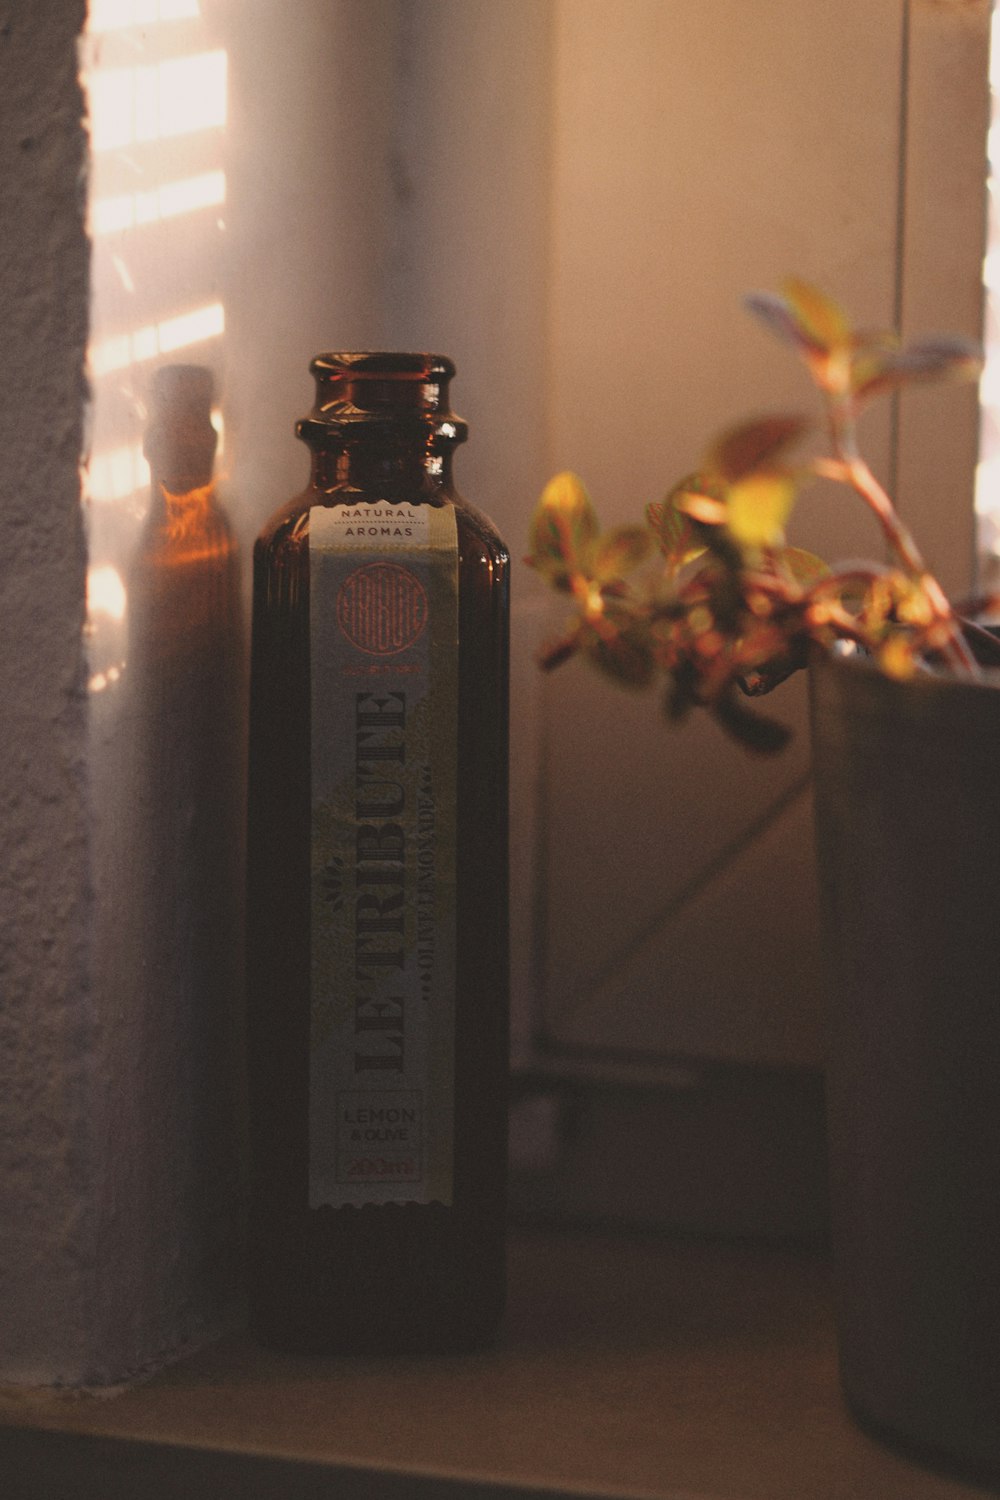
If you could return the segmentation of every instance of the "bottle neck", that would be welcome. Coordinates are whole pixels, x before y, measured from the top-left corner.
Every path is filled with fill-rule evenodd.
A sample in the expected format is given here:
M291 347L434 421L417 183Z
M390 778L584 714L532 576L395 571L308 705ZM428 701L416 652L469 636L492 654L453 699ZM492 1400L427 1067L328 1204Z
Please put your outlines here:
M202 366L167 365L156 371L149 396L150 414L143 441L143 452L149 464L154 506L160 502L163 490L177 497L211 485L218 436L211 419L213 384L211 372Z
M150 505L148 520L149 526L175 528L182 519L187 526L195 515L207 515L214 505L213 468L211 461L187 463L181 466L152 464L150 471Z
M360 499L410 501L430 498L441 488L441 476L433 459L429 460L427 445L418 441L393 442L384 438L375 440L362 438L312 449L312 487L326 493L341 490L355 491Z
M179 466L172 464L164 465L150 464L150 481L154 496L164 490L174 495L180 495L212 485L214 463L202 461L185 463Z

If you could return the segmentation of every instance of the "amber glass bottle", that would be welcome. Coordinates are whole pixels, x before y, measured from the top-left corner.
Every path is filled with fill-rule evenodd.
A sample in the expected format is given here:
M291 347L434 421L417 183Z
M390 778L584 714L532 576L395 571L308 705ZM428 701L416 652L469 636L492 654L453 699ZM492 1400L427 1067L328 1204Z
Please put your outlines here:
M473 1347L495 1331L503 1304L507 1055L507 726L508 556L493 526L453 490L450 457L467 430L447 407L451 361L426 354L326 354L312 361L317 404L296 430L313 452L310 486L270 519L255 548L249 791L249 1060L252 1145L251 1290L254 1329L269 1344L316 1352L449 1350Z

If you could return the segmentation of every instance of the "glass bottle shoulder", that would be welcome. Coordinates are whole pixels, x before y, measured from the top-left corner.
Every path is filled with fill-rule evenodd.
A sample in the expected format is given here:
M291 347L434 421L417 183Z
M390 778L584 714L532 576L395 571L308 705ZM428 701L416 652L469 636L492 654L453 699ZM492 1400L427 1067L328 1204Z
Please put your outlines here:
M270 516L258 535L255 545L255 555L259 560L270 554L299 551L308 542L308 515L317 501L315 493L307 489L292 498Z
M444 493L447 501L454 505L461 550L465 550L470 546L482 549L491 559L493 563L505 569L509 566L510 559L508 550L494 524L484 513L452 489Z
M279 557L287 559L308 551L309 519L313 509L353 504L374 498L355 490L319 491L309 488L294 497L272 515L259 534L254 548L258 561ZM488 517L452 489L440 488L405 503L450 505L455 509L460 553L482 553L489 556L493 563L505 567L509 564L509 554L497 530Z

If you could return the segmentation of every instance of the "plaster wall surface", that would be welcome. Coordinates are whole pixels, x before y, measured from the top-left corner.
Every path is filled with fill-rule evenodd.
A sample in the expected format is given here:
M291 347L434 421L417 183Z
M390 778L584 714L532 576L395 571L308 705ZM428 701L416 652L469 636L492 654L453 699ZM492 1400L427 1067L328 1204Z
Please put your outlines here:
M131 616L132 669L114 695L89 693L86 618L87 543L80 477L90 399L84 373L91 291L91 250L85 228L88 140L77 44L87 6L46 0L0 12L0 326L3 330L0 409L0 678L0 833L5 855L0 872L0 1381L26 1385L104 1385L129 1380L217 1330L233 1303L240 1185L236 1147L235 1000L238 977L240 640L234 638L234 612L203 619L207 587L222 597L219 578L177 571L151 584Z
M88 247L83 224L85 137L75 42L84 20L85 0L18 0L0 7L0 638L0 1101L0 1379L48 1383L79 1378L86 1364L88 1305L86 1287L92 1247L91 1083L95 1038L87 979L90 906L86 793L86 709L82 644L86 560L78 474L83 435L83 367L88 315Z

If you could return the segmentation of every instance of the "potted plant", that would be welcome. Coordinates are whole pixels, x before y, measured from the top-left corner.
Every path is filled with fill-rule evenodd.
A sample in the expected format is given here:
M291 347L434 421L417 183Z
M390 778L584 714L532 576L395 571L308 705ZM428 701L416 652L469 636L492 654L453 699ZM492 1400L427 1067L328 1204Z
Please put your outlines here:
M832 1224L841 1371L846 1398L864 1425L931 1457L1000 1479L1000 792L1000 653L993 635L955 613L858 443L858 416L871 400L919 381L976 378L982 365L977 351L963 340L939 337L904 347L890 334L857 332L831 298L802 281L789 281L782 296L754 294L747 307L799 353L822 397L825 423L818 433L800 415L767 415L728 431L712 444L699 467L647 510L646 523L603 531L580 479L561 473L545 489L533 520L529 563L574 606L567 630L542 655L547 668L578 654L625 685L661 689L667 714L676 721L701 705L753 751L779 750L788 733L751 701L809 663L817 844L831 985L830 1042L827 1075ZM873 511L885 537L887 560L832 567L785 541L785 528L799 492L819 477L847 487Z

